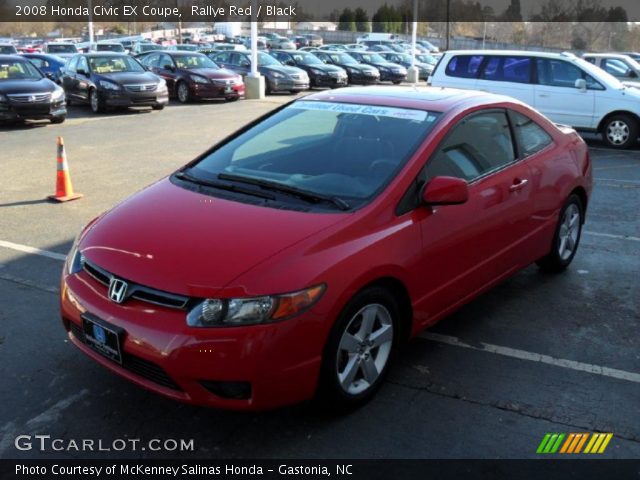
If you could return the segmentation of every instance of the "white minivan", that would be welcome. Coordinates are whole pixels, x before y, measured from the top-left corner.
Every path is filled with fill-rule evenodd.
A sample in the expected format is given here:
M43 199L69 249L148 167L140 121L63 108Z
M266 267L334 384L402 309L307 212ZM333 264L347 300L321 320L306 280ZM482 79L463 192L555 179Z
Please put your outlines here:
M618 148L628 148L637 141L640 130L640 89L626 87L615 77L570 53L558 53L515 51L472 50L468 51L448 51L442 57L428 81L429 85L479 90L511 96L535 108L556 123L569 125L579 130L599 132L608 145Z

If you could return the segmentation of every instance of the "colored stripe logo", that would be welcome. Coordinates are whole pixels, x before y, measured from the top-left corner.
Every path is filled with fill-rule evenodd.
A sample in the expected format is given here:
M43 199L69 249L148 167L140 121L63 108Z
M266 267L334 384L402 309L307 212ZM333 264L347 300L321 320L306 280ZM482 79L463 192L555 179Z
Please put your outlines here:
M546 433L538 447L536 452L539 454L577 454L581 453L588 454L603 454L613 436L613 433Z

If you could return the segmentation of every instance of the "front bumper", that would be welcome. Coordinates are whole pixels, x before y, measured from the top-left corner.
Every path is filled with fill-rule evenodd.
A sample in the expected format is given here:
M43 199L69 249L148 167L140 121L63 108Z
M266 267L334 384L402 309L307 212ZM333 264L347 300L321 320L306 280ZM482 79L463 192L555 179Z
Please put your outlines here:
M217 85L213 83L207 84L196 84L191 85L191 94L196 98L206 99L209 98L237 98L243 96L245 93L245 88L244 84Z
M373 74L358 72L360 73L349 73L349 82L356 84L373 84L377 83L380 79L379 74Z
M392 72L385 72L381 71L380 74L380 81L392 81L390 82L404 81L406 78L406 72L405 74Z
M336 76L328 74L317 74L311 77L311 85L318 87L333 87L348 86L348 76Z
M308 80L304 79L292 79L286 78L282 79L278 78L269 78L270 85L272 91L299 91L308 90L310 85Z
M99 93L106 106L113 107L127 107L146 106L151 107L163 105L167 105L169 102L169 98L168 91L166 90L151 92L132 92L124 90L110 91L103 90Z
M163 396L187 403L234 410L262 410L299 402L311 398L315 393L320 369L325 321L311 310L293 319L271 324L241 327L213 328L194 328L186 326L184 310L161 307L132 299L124 305L117 305L106 298L107 287L97 282L86 272L64 277L61 287L61 308L62 320L71 342L86 354L105 367L136 384ZM84 341L81 315L90 314L124 330L121 346L123 359L122 365L99 354ZM213 392L207 385L221 382L249 384L251 390L248 398L233 398Z
M48 101L44 102L24 103L0 102L0 120L10 121L21 120L28 120L48 119L64 117L67 115L66 102L63 100L52 102Z

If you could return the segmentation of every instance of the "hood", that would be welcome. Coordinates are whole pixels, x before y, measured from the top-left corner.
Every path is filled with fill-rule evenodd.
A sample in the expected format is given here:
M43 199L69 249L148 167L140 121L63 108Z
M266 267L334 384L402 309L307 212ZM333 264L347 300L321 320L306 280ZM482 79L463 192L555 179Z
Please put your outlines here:
M98 220L88 231L80 243L80 248L86 258L117 276L150 287L177 294L202 297L210 296L242 274L286 248L336 223L343 217L339 214L316 214L258 206L218 198L186 190L165 178L121 203Z
M0 80L0 93L5 94L34 93L46 93L51 92L56 88L56 84L47 78L42 78L37 80L27 80L23 79L17 80Z
M313 69L319 70L325 72L340 72L345 70L340 67L333 65L326 64L322 63L318 63L320 64L307 65L308 68Z
M207 78L214 79L230 79L235 78L239 75L231 71L225 69L207 68L201 68L197 69L184 70L187 73L194 74L203 76Z
M261 72L265 72L274 71L288 75L298 75L302 73L306 74L306 72L300 68L282 65L268 65L266 66L260 66L259 69Z
M140 83L159 83L159 77L152 73L144 71L146 72L122 72L106 73L96 74L97 77L121 84Z

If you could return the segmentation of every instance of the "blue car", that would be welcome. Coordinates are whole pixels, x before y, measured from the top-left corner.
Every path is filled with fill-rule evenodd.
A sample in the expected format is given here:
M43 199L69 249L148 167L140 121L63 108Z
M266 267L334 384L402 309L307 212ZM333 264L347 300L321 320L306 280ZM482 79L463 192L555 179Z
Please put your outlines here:
M62 73L62 70L67 60L55 55L36 53L25 53L20 56L28 59L31 63L42 71L45 75L56 83L60 83L60 77Z

